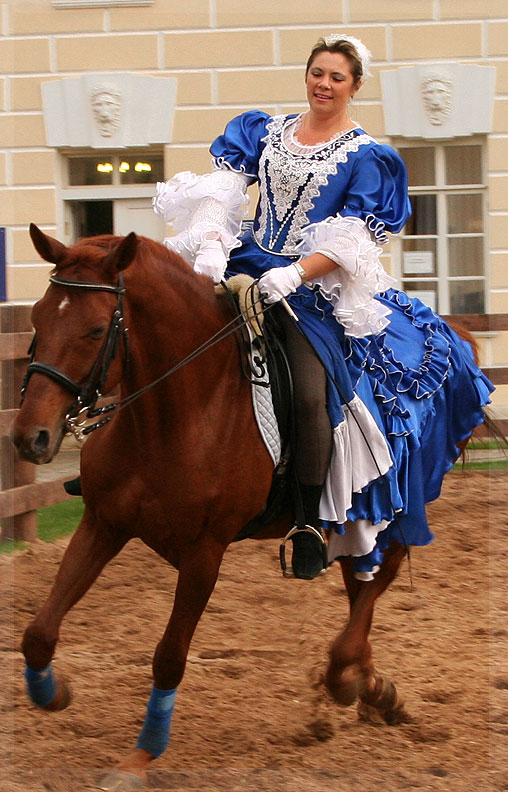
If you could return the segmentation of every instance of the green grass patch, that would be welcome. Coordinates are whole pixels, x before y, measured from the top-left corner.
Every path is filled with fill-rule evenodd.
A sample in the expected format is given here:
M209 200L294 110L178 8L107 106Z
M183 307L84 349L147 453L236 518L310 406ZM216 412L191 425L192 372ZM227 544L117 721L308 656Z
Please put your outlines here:
M455 463L453 470L504 470L508 469L508 460L487 460L483 461L473 461L464 463L460 462Z
M80 521L84 510L84 504L81 498L77 498L56 504L37 510L38 520L38 538L49 542L73 532L76 528Z
M15 541L8 539L0 539L0 554L9 554L17 550L26 548L27 544L26 542L19 541Z
M495 449L506 449L508 446L508 441L505 445L496 440L483 440L477 439L469 442L467 446L468 449L476 450Z
M72 500L66 501L46 507L37 510L38 528L38 538L44 541L51 542L63 536L70 534L75 530L81 519L84 509L84 504L81 498L77 498ZM0 554L9 554L17 550L25 549L29 544L22 541L15 541L3 538L0 542Z

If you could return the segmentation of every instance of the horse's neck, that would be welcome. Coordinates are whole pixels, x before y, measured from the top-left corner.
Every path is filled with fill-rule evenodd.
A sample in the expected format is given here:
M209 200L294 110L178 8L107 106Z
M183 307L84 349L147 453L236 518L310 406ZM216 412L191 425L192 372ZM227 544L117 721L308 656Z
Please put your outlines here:
M131 373L124 383L126 393L146 386L164 374L187 357L218 332L228 321L220 302L215 296L211 288L191 271L164 268L159 265L137 274L132 285L127 282L127 299L131 303L129 320L132 325L129 329L133 357ZM183 401L195 403L206 398L210 388L210 378L220 370L222 377L230 367L227 362L231 355L231 347L234 342L231 338L215 345L212 352L204 352L195 363L188 363L151 390L149 399L141 398L142 403L157 402L166 410Z

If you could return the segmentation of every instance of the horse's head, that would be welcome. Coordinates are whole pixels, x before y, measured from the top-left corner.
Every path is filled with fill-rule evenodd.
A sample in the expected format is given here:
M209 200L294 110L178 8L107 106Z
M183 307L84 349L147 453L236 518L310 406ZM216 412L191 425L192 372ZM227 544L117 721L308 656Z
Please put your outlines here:
M33 307L32 322L36 333L33 360L29 366L23 403L13 425L11 436L21 457L38 464L50 462L58 450L66 430L66 416L78 397L89 397L103 374L106 378L101 390L108 393L122 377L121 320L114 340L111 328L121 312L121 272L131 264L136 254L138 240L134 232L123 238L108 236L85 239L70 248L48 236L32 223L30 233L35 248L43 259L54 264L50 285L45 294ZM111 358L106 373L101 363L106 356Z

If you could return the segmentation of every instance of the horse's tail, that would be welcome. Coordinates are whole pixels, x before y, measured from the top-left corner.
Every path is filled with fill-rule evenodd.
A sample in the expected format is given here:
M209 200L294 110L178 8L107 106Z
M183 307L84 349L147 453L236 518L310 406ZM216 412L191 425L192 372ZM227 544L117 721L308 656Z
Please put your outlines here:
M488 408L483 407L484 422L476 428L468 439L459 444L462 461L466 462L466 449L469 442L473 440L479 444L482 444L482 438L490 438L491 443L493 443L496 450L502 450L506 455L506 449L508 449L508 441L501 423L493 417ZM479 365L480 348L477 339L473 336L471 332L461 325L448 320L448 324L461 339L467 342L471 346L476 364Z
M469 330L468 330L462 325L449 320L447 320L447 323L460 338L471 346L476 364L479 365L480 352L479 343Z
M508 439L501 423L493 417L487 406L483 408L484 416L484 423L479 426L484 427L482 430L482 436L486 435L495 441L496 448L503 449L506 454L506 449L508 449ZM475 438L475 431L473 431L472 437Z

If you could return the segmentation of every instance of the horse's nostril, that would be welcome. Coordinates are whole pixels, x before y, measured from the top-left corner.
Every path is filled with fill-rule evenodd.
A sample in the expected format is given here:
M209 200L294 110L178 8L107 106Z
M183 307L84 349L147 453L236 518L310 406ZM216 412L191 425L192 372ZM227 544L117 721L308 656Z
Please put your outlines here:
M49 446L50 434L47 430L40 430L36 435L33 442L32 446L34 451L38 454L45 452Z

